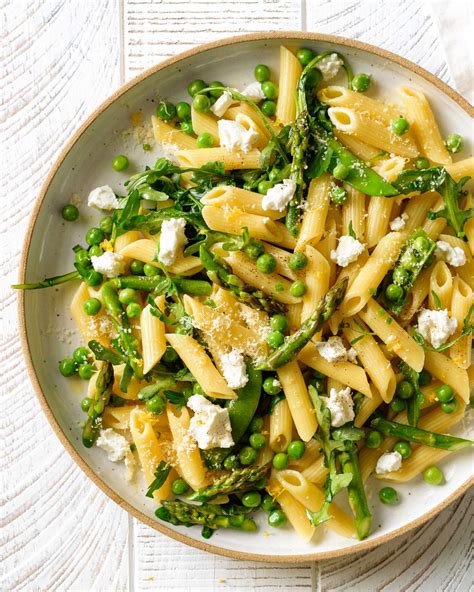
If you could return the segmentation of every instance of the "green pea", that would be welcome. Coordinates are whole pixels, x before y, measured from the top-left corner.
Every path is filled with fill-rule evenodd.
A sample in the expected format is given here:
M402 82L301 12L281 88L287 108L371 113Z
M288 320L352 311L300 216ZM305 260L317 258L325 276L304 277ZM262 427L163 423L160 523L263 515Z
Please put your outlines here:
M382 503L389 505L395 505L398 501L398 493L394 488L390 487L383 487L379 492L379 498Z
M375 449L379 448L382 442L383 438L380 432L379 432L375 430L370 430L367 434L365 438L365 443L368 448Z
M423 477L426 482L430 484L437 485L441 485L444 481L444 476L441 470L437 467L433 465L434 466L427 467L423 472Z
M336 205L340 205L344 203L348 198L348 194L347 190L342 187L335 185L334 185L331 190L330 197L331 201Z
M268 81L263 82L261 86L262 91L266 98L272 100L273 100L277 97L278 93L278 89L275 83L271 81L267 80Z
M161 101L156 110L156 116L164 121L170 121L176 117L176 109L173 103L164 101Z
M446 384L442 384L437 388L435 389L435 393L438 399L441 403L447 403L453 400L454 396L454 392L451 386L450 386Z
M450 134L446 139L445 144L448 151L452 153L458 153L463 149L464 141L462 136L458 134Z
M101 308L101 302L99 299L95 298L90 298L85 301L83 305L83 309L86 314L92 316L97 315Z
M175 331L176 334L187 335L189 330L182 326L180 326L176 328Z
M81 408L83 412L88 412L89 409L92 402L92 401L89 397L85 397L81 402Z
M158 268L150 264L146 263L143 267L143 272L145 276L150 277L154 276L159 275L160 272Z
M416 250L421 253L425 252L429 249L430 245L430 243L429 239L423 236L420 236L415 239L413 245L415 249Z
M77 207L75 205L71 204L66 204L62 209L62 216L64 220L69 221L75 221L78 219L79 215L79 211Z
M399 136L403 135L404 134L408 131L409 127L409 123L406 118L402 117L399 117L391 122L391 129L393 133Z
M269 376L264 380L263 384L263 388L264 392L268 394L273 396L279 394L282 389L280 381L274 376Z
M95 256L101 256L104 252L102 248L98 245L92 245L89 249L89 253L90 257Z
M369 87L371 83L371 76L364 73L360 73L355 75L352 80L352 89L357 92L365 92Z
M274 167L269 171L268 175L269 179L272 183L275 183L278 179L281 173L281 170L276 167Z
M405 380L404 380L399 383L398 384L396 388L396 395L401 399L409 399L413 396L414 392L414 388L411 383Z
M304 66L308 65L312 60L315 56L314 52L310 49L306 48L302 48L297 52L296 56L301 65Z
M242 465L247 466L253 464L257 459L258 454L256 450L249 446L244 446L241 450L239 454L239 460Z
M197 138L196 143L198 148L211 148L213 147L215 143L215 139L213 135L207 132L202 132Z
M286 316L282 314L276 314L271 317L270 324L272 330L275 331L285 332L288 329L289 325L288 320Z
M217 89L209 91L210 96L216 98L216 99L220 97L222 95L223 91L223 90L218 89L215 87L225 87L225 86L222 82L218 81L213 81L209 83L208 87L210 88Z
M89 354L89 352L87 348L83 347L79 347L74 350L73 355L73 359L75 363L80 364L81 364L87 361Z
M247 257L253 260L257 260L260 255L262 255L265 251L264 245L259 241L255 240L251 240L244 248L243 250Z
M66 377L69 377L73 375L75 371L76 367L76 366L73 359L69 358L65 358L59 362L59 370L62 375Z
M400 262L401 264L409 269L411 269L415 266L417 265L417 259L414 253L412 252L407 252L402 255Z
M410 272L406 269L401 267L395 269L392 276L394 281L395 282L400 285L403 285L409 282L411 276Z
M199 94L193 97L193 108L194 108L196 112L205 112L209 111L211 104L209 99L210 98L205 95L201 94Z
M129 159L124 155L118 155L113 159L112 164L112 168L116 171L118 172L123 171L127 169L129 165Z
M133 260L130 265L130 271L132 275L143 275L144 271L144 263L141 261L137 260Z
M188 492L189 490L189 486L184 479L180 478L179 478L175 480L174 480L171 487L172 491L175 495L182 495Z
M287 451L288 457L296 460L301 458L304 454L305 450L305 446L304 442L299 440L291 441L288 446Z
M429 168L430 164L428 159L424 157L418 157L415 162L415 168L419 170L425 169Z
M281 452L274 455L272 462L273 466L273 467L278 470L283 470L287 468L289 460L288 457L289 456L285 453Z
M121 289L118 295L120 303L127 305L133 302L137 302L138 300L138 296L136 290L130 288Z
M150 412L157 415L163 413L166 405L164 398L160 395L155 395L147 400L145 404L146 409Z
M139 304L136 302L130 302L126 307L126 311L127 317L131 318L135 318L139 316L141 312L141 308Z
M404 294L404 291L402 287L396 284L391 283L393 284L389 284L385 290L385 295L388 301L395 302L400 301Z
M344 180L349 175L350 169L345 165L341 163L339 163L334 167L332 175L338 180Z
M269 526L276 528L278 528L285 525L286 521L286 516L282 510L278 509L276 509L271 512L268 517L268 522Z
M194 130L193 128L191 119L188 119L181 122L180 127L181 131L189 135L193 135L194 134Z
M285 289L285 287L283 283L281 282L276 282L274 285L274 287L275 291L279 293L284 291Z
M397 452L401 455L403 459L407 459L411 454L412 453L412 449L409 443L402 441L398 441L394 446L393 450Z
M273 187L273 183L265 180L258 183L257 190L259 194L266 195L267 191Z
M100 222L99 226L102 231L106 234L110 234L112 233L113 225L113 220L111 216L104 216Z
M207 87L206 83L202 80L201 79L197 79L190 83L187 88L187 91L190 96L193 97L199 92L206 88Z
M290 294L294 297L298 298L303 296L306 292L307 288L305 283L301 280L297 280L291 284L290 289Z
M88 285L92 287L96 287L100 285L102 281L102 274L94 270L90 270L87 274L84 279Z
M176 351L171 346L167 346L166 350L161 359L164 363L168 364L173 363L177 361L179 356L178 355Z
M275 271L277 264L276 258L270 254L267 253L260 255L256 261L256 265L258 270L262 273L267 274L273 273Z
M308 260L305 254L299 251L296 251L290 256L288 261L288 265L290 269L295 271L304 269L307 266Z
M91 378L95 371L95 370L94 366L88 363L84 363L79 366L78 373L81 379L88 380Z
M418 381L420 386L428 386L432 381L432 377L430 373L426 370L424 369L420 372Z
M266 340L269 346L274 349L278 348L278 347L284 343L284 341L285 337L284 337L283 333L282 333L278 331L273 331L268 334L268 335Z
M266 443L266 439L264 435L260 433L252 433L249 439L249 442L252 448L258 451L265 447Z
M275 115L276 111L276 102L272 100L264 100L260 107L262 111L267 117L271 117Z
M192 388L193 392L193 394L198 394L203 396L207 395L206 394L201 386L196 382L197 383L194 383Z
M252 420L248 428L250 433L259 433L262 431L264 423L262 417L256 416L252 419Z
M240 467L240 463L239 458L236 454L232 454L227 457L223 460L223 465L226 470L232 470Z
M274 499L270 494L266 493L263 497L261 504L262 509L267 512L270 512L278 507Z
M92 227L87 231L86 236L86 240L87 244L91 246L100 244L105 239L105 235L101 229L96 227Z
M182 101L181 101L176 104L175 110L176 108L176 114L179 120L183 121L191 117L191 107L189 103Z
M142 149L145 151L150 151L151 149L151 145L148 143L143 143L142 145Z
M254 71L254 75L257 81L262 83L267 81L270 80L270 70L267 65L260 64L255 67Z
M257 491L252 491L244 494L241 499L242 503L245 507L251 508L255 508L261 505L261 494Z
M442 402L441 401L440 406L443 412L449 414L454 413L458 408L458 404L459 406L457 399L453 399L452 401L448 402Z
M397 397L394 397L391 402L390 405L391 409L395 412L398 413L402 412L405 408L406 405L404 400L401 399Z

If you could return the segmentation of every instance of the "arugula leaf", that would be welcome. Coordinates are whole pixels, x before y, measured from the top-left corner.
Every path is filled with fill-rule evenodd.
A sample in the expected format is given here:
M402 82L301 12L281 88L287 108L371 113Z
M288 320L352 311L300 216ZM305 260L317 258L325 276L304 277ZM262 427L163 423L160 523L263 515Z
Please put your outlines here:
M178 392L166 390L164 389L163 394L168 400L168 401L176 406L178 410L185 406L189 397L182 392Z
M435 306L436 309L438 310L442 309L441 301L438 295L435 291L436 290L431 290L431 295L432 295Z
M127 363L124 368L120 382L120 389L122 392L127 393L128 387L133 376L134 372L132 367Z
M172 466L164 461L160 461L154 473L155 478L153 482L149 486L146 492L146 496L152 498L154 492L161 488L164 484L172 468Z
M348 229L348 233L352 238L357 239L357 237L353 228L353 225L352 220L350 220Z
M281 392L277 394L272 396L270 400L269 410L269 414L273 413L278 402L286 398L283 392Z

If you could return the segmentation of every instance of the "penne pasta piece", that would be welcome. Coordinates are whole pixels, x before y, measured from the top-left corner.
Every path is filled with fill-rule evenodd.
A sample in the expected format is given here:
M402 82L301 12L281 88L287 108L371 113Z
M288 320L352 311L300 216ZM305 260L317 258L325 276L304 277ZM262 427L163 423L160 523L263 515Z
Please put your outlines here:
M365 234L367 245L369 249L377 245L380 241L387 233L392 210L394 202L394 200L380 196L371 196L368 204L366 226Z
M120 387L121 382L123 373L125 368L125 364L122 364L114 366L114 383L112 388L112 392L118 395L122 398L126 400L136 401L138 398L139 391L143 388L149 384L145 380L141 381L134 376L130 379L126 392L122 391Z
M455 181L460 181L460 179L466 176L474 177L474 156L469 157L451 164L447 164L446 169Z
M198 112L191 106L191 115L192 127L196 136L198 136L203 133L207 133L211 134L214 139L214 146L218 146L220 142L219 137L218 127L216 118L210 113Z
M335 135L338 140L356 156L365 161L375 160L375 158L381 154L380 149L371 146L352 135L336 130L334 130Z
M310 523L308 519L305 507L283 488L276 478L272 476L269 481L267 486L267 490L275 499L279 504L293 527L297 533L304 541L309 542L314 535L315 529Z
M118 253L127 246L132 243L139 240L143 236L140 232L131 230L133 231L128 231L121 235L116 238L114 244L114 251ZM130 263L132 259L128 257L127 263Z
M325 482L327 477L328 471L324 464L324 459L322 455L320 458L316 460L309 466L305 468L301 471L302 475L309 481L317 485L322 486Z
M329 210L331 182L329 174L324 173L316 179L312 179L309 185L306 200L306 205L303 214L300 231L296 245L295 250L303 250L306 244L314 246L320 241L323 236L325 230L326 218Z
M152 307L148 303L142 310L140 320L142 346L143 368L143 373L146 374L159 362L166 350L165 325L161 320L152 314ZM165 298L162 294L154 299L157 306L164 314L165 311Z
M466 403L468 403L470 394L468 374L466 370L461 368L457 365L449 358L441 353L436 352L426 351L425 356L425 368L434 376L444 383L450 385L453 389L461 398Z
M397 107L385 103L379 100L373 99L362 93L353 91L341 86L327 86L319 91L317 95L320 101L331 107L344 107L354 109L365 113L372 118L380 120L388 125L393 120L400 116L400 111Z
M381 176L385 179L391 183L395 181L400 173L402 172L405 166L407 161L404 157L394 156L393 157L377 160L372 168ZM390 198L387 199L390 201Z
M349 234L351 224L356 237L359 241L364 242L365 234L365 195L346 184L344 186L349 196L342 206L342 234L347 235Z
M277 121L283 125L287 125L293 122L296 116L296 92L298 81L302 72L302 67L295 55L290 50L283 46L280 46L280 60L279 83L279 95L277 100L276 117Z
M288 445L292 439L292 433L293 423L291 414L288 403L286 399L283 399L275 404L273 411L270 416L269 439L270 448L275 452L282 452L286 450Z
M220 147L215 148L187 149L179 150L176 155L181 165L187 167L200 167L209 162L222 162L224 166L225 170L229 170L252 169L259 168L260 152L255 148L246 153L242 152L229 152L226 148Z
M434 220L426 219L423 224L423 228L427 234L431 239L436 241L441 233L444 229L446 225L446 220L443 216ZM432 207L432 211L436 212L444 208L444 200L440 196Z
M280 126L276 125L272 120L267 117L265 117L266 126L262 120L262 114L257 113L255 109L249 105L241 102L238 106L231 107L226 111L225 116L227 119L236 120L238 115L243 114L252 120L259 133L269 139L271 136L268 126L272 131L276 136L280 130Z
M276 260L277 264L275 272L291 280L304 279L304 271L297 271L290 269L288 263L291 253L287 251L269 243L264 242L265 252L271 254Z
M430 282L432 271L432 267L429 267L421 272L417 278L412 288L408 293L406 302L400 314L400 318L405 321L410 320L421 307L423 303L430 293Z
M312 246L307 244L305 250L308 262L305 271L305 276L306 292L303 297L301 316L301 323L309 318L329 288L330 266L326 258Z
M368 419L373 413L384 401L381 396L377 389L373 388L372 389L373 394L372 398L364 397L360 405L355 417L354 422L355 427L361 428L365 424Z
M428 297L429 307L433 310L437 308L434 293L438 297L441 304L441 308L449 308L451 301L453 282L452 275L448 267L444 261L438 261L434 266L431 272L430 279L430 292Z
M403 461L402 467L399 471L386 473L376 477L380 479L397 482L405 482L421 475L422 472L428 467L438 463L441 460L451 453L450 451L438 449L426 446L420 446L412 452L409 458Z
M108 347L112 336L115 335L115 330L112 322L102 306L98 314L91 316L87 315L84 310L84 302L92 297L91 291L85 282L81 282L71 302L70 309L71 315L83 338L86 343L93 339L98 341L103 345ZM100 293L94 294L94 297L100 298Z
M303 456L299 459L289 459L289 468L301 471L310 466L317 460L321 458L322 454L320 450L320 445L314 438L305 443L305 450Z
M406 233L410 233L422 225L426 221L428 212L434 205L438 198L438 194L434 192L428 192L412 197L409 201L403 212L408 217L403 231Z
M174 152L177 150L192 150L196 148L196 139L193 137L175 128L171 125L154 116L151 117L154 136L157 143L166 150L171 150Z
M264 210L262 206L262 195L255 192L232 186L218 185L205 194L201 201L202 204L224 209L236 209L250 214L254 214L260 216L265 216L274 220L284 217L284 212L268 210Z
M473 292L470 286L460 278L456 276L453 281L452 296L450 306L451 316L457 320L458 324L458 328L453 337L459 337L463 326L464 320L467 316L473 304ZM472 348L472 333L465 336L450 348L449 353L452 360L461 368L465 369L469 368L471 364Z

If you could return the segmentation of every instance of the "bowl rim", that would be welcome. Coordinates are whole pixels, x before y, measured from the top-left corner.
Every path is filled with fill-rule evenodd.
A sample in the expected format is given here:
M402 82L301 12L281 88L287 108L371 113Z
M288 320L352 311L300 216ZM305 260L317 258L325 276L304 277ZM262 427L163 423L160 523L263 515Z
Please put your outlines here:
M193 539L184 534L170 529L162 523L154 520L130 504L100 478L80 455L66 436L55 417L43 392L34 366L27 335L25 309L25 293L20 289L18 297L19 330L21 345L29 377L42 409L53 431L73 460L93 483L124 510L148 526L173 539L198 549L235 559L281 563L301 563L319 560L336 558L372 549L401 535L421 525L439 513L463 494L474 481L474 477L470 477L455 491L440 503L412 521L386 534L369 539L341 549L292 555L277 555L259 554L223 548L198 540ZM24 283L30 246L38 214L51 184L68 154L83 134L105 110L129 90L150 76L173 65L184 61L188 58L216 48L254 41L262 41L280 39L284 42L295 39L318 42L326 42L363 51L383 58L402 66L425 79L451 98L470 116L474 118L474 107L451 87L426 70L407 59L373 45L343 37L327 34L296 31L267 31L229 37L200 45L171 57L147 69L117 89L93 111L72 135L60 152L43 183L30 215L27 229L23 244L19 272L19 282Z

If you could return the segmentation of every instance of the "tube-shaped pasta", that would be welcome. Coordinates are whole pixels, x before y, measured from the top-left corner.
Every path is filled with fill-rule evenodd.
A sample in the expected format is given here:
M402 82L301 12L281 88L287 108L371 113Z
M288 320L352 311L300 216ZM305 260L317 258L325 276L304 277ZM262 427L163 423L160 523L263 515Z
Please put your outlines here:
M453 283L452 275L448 267L444 261L438 261L434 266L431 273L430 280L429 307L436 310L435 293L438 297L441 304L441 308L447 308L450 306Z
M299 459L290 459L289 464L289 468L301 471L310 466L317 460L322 457L322 453L320 449L320 445L314 438L305 443L305 450L303 456Z
M398 156L394 156L389 158L378 160L372 168L381 176L385 179L391 183L391 182L395 181L404 168L407 161L405 158Z
M400 115L400 111L396 107L387 104L379 100L371 98L364 94L350 90L344 87L332 85L323 88L317 94L320 101L332 107L343 107L352 108L358 111L364 112L372 118L377 119L387 124Z
M257 126L254 121L253 118L243 113L238 113L235 117L235 121L241 125L247 130L252 130L258 134L258 138L255 143L255 147L261 151L268 143L268 138L266 134L261 134L260 129L261 126Z
M307 289L303 297L303 304L301 314L301 322L304 322L313 312L329 288L330 266L326 258L312 246L308 244L305 250L308 262L305 275L305 281Z
M180 149L176 155L182 166L191 167L200 167L209 162L222 162L226 171L227 170L252 169L259 168L260 152L255 148L246 153L242 152L229 152L226 148L220 147L214 148L188 149Z
M379 392L374 388L372 388L373 396L370 398L365 397L362 401L356 414L354 421L354 425L359 428L361 428L376 409L384 402Z
M254 122L255 126L259 133L269 139L270 139L270 133L266 126L270 127L274 134L279 134L280 127L267 117L265 119L267 126L263 123L261 114L257 113L257 111L249 105L245 103L239 103L239 105L229 108L225 114L226 119L236 120L236 119L239 114L243 114L250 118Z
M343 107L330 107L328 110L328 116L336 129L347 134L351 134L357 138L381 150L410 158L415 158L419 153L418 149L410 134L408 133L402 136L398 136L391 132L390 127L379 120L372 119L364 113Z
M337 139L355 155L365 161L370 161L379 155L380 155L380 150L372 146L371 146L352 135L336 130L335 131L335 135Z
M305 468L301 471L303 476L309 481L318 485L323 485L326 479L328 473L328 469L324 466L324 459L322 455L321 457L317 459L309 466Z
M408 293L406 302L400 314L400 318L405 321L410 320L420 308L430 292L430 282L432 271L431 267L422 271L415 281L415 282L412 288Z
M316 248L328 260L330 267L330 286L334 283L336 272L336 263L331 259L330 255L331 251L336 249L337 245L337 224L334 218L329 219L328 217L326 225L326 236L318 242Z
M291 253L281 248L276 246L269 243L264 242L265 252L272 255L276 259L277 265L275 271L279 274L291 280L304 279L304 271L297 271L293 270L289 267L288 263Z
M473 292L470 286L459 277L454 277L451 304L451 316L457 320L458 324L458 328L455 334L456 338L460 334L464 320L468 314L470 308L473 304ZM469 368L471 364L472 346L472 333L465 336L459 341L451 347L449 351L451 359L460 367L464 369Z
M122 364L114 366L114 383L112 388L112 392L118 395L122 398L126 400L138 400L138 395L140 390L148 384L146 381L139 380L134 376L131 378L126 392L124 392L120 389L120 385L123 374L125 368L125 364Z
M448 172L453 178L456 182L457 181L466 176L474 177L474 156L447 165L446 168Z
M465 223L464 226L464 230L467 240L470 253L474 258L474 217L470 217ZM474 199L471 193L468 193L465 203L465 208L474 208Z
M372 335L368 332L362 336L360 327L355 324L351 319L348 319L347 326L343 329L343 333L346 338L352 345L366 372L369 376L385 402L388 403L392 400L396 386L396 377L390 363L385 357L382 351ZM359 319L356 320L366 331L366 325Z
M306 244L316 245L321 239L324 233L326 220L329 208L331 183L329 174L325 173L316 179L312 179L309 185L300 231L295 250L302 250Z
M132 230L126 232L115 239L114 246L114 251L118 253L128 245L142 238L142 234L137 231ZM128 264L131 260L131 257L127 262Z
M159 361L166 350L165 327L164 323L158 318L152 314L152 307L148 303L141 312L140 321L142 345L143 371L144 374L148 373ZM165 301L165 297L162 295L155 298L155 302L159 309L164 313Z
M422 445L414 450L408 459L404 460L401 469L395 472L391 472L375 476L379 479L397 482L405 482L421 475L422 472L428 467L438 463L441 460L451 453L450 451L438 449Z
M280 46L280 61L279 84L279 94L277 102L276 117L277 121L283 125L287 125L293 122L296 116L296 90L298 81L302 71L302 67L295 55L290 50L283 46Z
M212 135L214 139L214 146L219 146L219 137L217 121L215 117L211 113L197 112L192 106L191 111L191 116L192 126L194 133L198 136L203 133L208 133Z
M469 381L467 371L459 367L449 358L441 353L436 352L426 351L425 356L425 368L434 376L444 383L450 385L457 394L461 397L464 402L468 403L470 394L469 387Z
M401 233L393 232L382 238L370 256L367 262L357 275L352 284L347 291L340 308L342 312L345 316L352 316L358 313L369 300L373 291L376 290L390 268L394 265L399 253L405 239L405 235Z
M157 143L164 148L172 147L173 151L178 150L192 150L196 148L196 139L193 137L177 129L154 116L151 117L154 136Z
M427 192L411 198L405 208L403 213L407 216L405 227L403 229L405 233L410 233L422 225L426 221L427 213L438 199L438 195L434 192Z
M370 299L367 304L366 308L358 313L361 318L384 343L412 368L417 372L421 372L425 358L425 353L422 347L414 341L412 337L374 300Z
M311 524L308 519L305 507L292 496L289 492L285 490L275 477L271 475L267 487L267 491L277 500L291 524L297 533L304 541L309 542L314 535L315 529Z
M237 397L233 390L228 387L224 379L214 365L202 346L198 342L188 335L175 334L166 334L166 339L176 351L187 367L194 376L206 394L212 398L227 399L234 399Z
M252 237L285 247L293 249L296 243L296 239L291 235L282 223L273 221L269 217L251 214L235 209L234 211L226 213L223 209L206 205L202 210L202 214L205 221L211 229L240 235L244 227L248 228L249 232Z
M429 104L425 96L421 91L405 86L398 87L398 92L402 100L406 116L415 135L422 152L426 156L432 161L438 164L448 165L451 164L452 160L445 146L433 113Z
M446 218L441 217L433 220L426 219L423 224L423 228L427 234L431 239L436 241L441 233L444 229L446 225ZM444 208L444 201L442 197L439 197L438 199L432 207L432 211L436 212Z
M292 438L292 432L293 424L292 417L288 403L286 399L283 399L277 402L270 416L269 445L274 452L281 452L285 451Z
M368 248L371 248L378 244L382 238L386 235L394 202L394 200L381 196L371 196L368 205L366 227L366 231L365 235Z
M317 428L317 423L315 414L301 370L297 361L293 361L276 370L278 377L286 397L293 421L299 436L304 442L308 442L313 436Z
M274 472L276 478L285 490L289 492L294 498L310 511L315 512L319 510L324 502L324 494L322 490L305 478L302 474L294 470L289 469ZM329 505L329 512L333 518L327 522L327 526L342 536L351 537L355 536L355 528L353 519L334 502Z
M284 217L284 212L280 212L271 210L264 210L262 206L262 195L258 193L233 186L218 185L205 194L201 201L202 204L225 209L232 209L236 208L242 211L260 216L265 216L274 220Z
M85 282L81 282L71 302L70 309L72 318L80 331L86 344L90 340L95 339L105 346L109 346L111 336L114 332L114 327L102 306L98 314L91 316L87 315L84 310L84 305L85 301L91 298L91 291ZM98 292L96 298L101 295Z
M342 233L348 236L351 222L354 233L359 241L363 242L365 237L365 195L349 186L345 184L345 188L348 193L348 197L342 207Z

